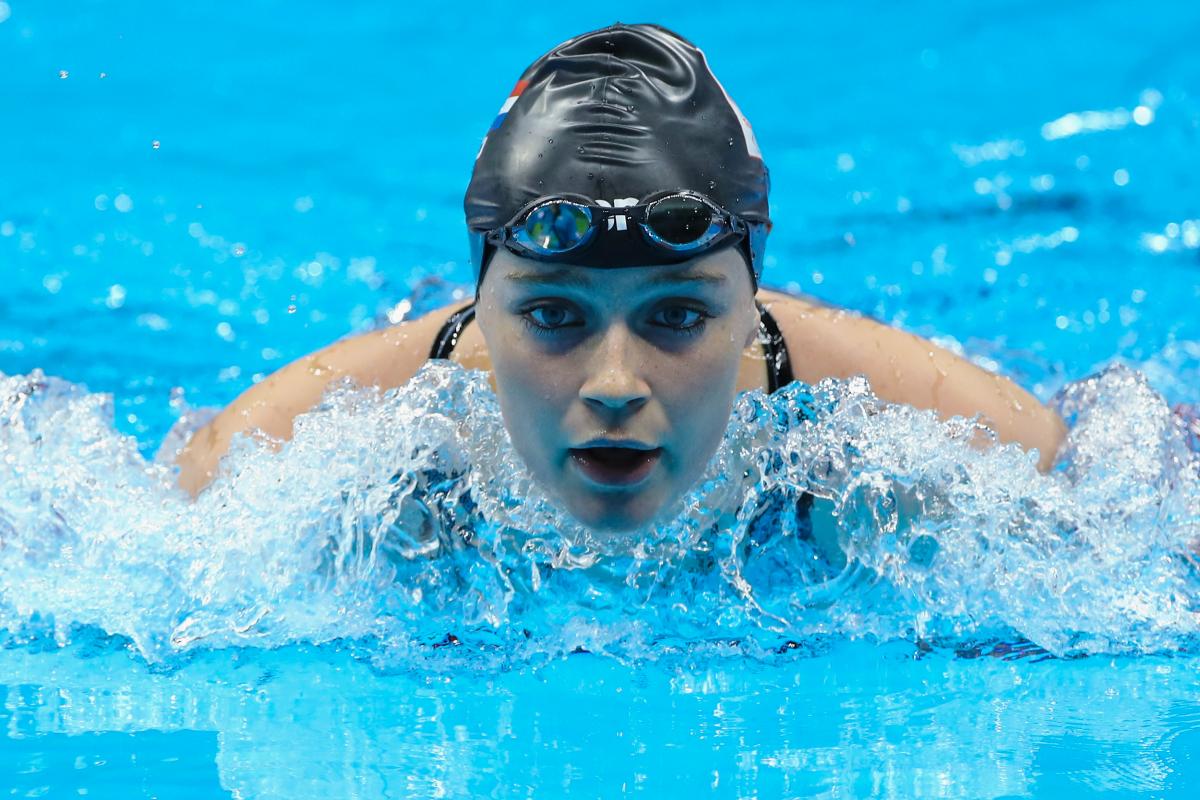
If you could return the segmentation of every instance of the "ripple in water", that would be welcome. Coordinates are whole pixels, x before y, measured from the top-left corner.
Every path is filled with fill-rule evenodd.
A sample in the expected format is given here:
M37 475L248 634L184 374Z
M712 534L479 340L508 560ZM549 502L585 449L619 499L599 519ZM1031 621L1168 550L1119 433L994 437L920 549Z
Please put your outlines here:
M382 668L453 661L488 664L539 662L582 649L631 660L703 651L763 655L840 638L909 639L950 647L1021 637L1058 656L1195 650L1200 621L1200 565L1193 547L1200 538L1200 459L1189 447L1187 426L1138 372L1119 366L1067 387L1054 401L1072 431L1052 474L1038 474L1035 455L991 443L991 432L971 420L939 421L934 414L880 402L862 379L793 386L771 397L755 392L740 397L721 446L698 485L668 515L672 520L634 535L597 535L579 526L544 495L515 456L484 374L431 362L407 386L385 393L342 386L296 423L295 438L284 446L249 436L236 439L219 480L194 503L174 487L170 467L142 459L136 441L113 430L111 398L38 373L0 378L0 626L11 640L64 644L97 631L122 638L150 662L167 662L198 649L342 641ZM836 511L836 530L814 535L801 512L805 492Z

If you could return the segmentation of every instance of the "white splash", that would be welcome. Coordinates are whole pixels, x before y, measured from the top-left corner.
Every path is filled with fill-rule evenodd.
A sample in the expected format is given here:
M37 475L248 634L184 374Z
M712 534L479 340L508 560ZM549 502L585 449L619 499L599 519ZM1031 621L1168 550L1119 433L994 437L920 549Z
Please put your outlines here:
M581 648L636 659L728 642L751 654L833 637L914 638L952 645L985 638L1022 636L1058 655L1193 649L1200 626L1200 573L1191 547L1200 537L1200 476L1183 424L1137 372L1119 366L1067 388L1056 401L1072 432L1053 474L1038 474L1033 454L990 443L991 433L976 423L881 403L862 379L793 387L771 397L754 392L740 397L721 447L697 487L680 502L672 521L632 536L595 536L558 509L534 483L511 447L493 394L482 374L432 363L405 387L387 393L342 387L297 422L294 439L283 445L249 437L236 439L219 478L194 504L174 487L170 468L141 459L135 441L114 431L110 398L43 375L0 377L0 626L12 637L51 637L63 645L81 628L125 637L147 660L159 661L197 649L348 640L379 665L411 664L449 643L479 659L542 660ZM807 491L836 512L838 555L814 539L796 504Z

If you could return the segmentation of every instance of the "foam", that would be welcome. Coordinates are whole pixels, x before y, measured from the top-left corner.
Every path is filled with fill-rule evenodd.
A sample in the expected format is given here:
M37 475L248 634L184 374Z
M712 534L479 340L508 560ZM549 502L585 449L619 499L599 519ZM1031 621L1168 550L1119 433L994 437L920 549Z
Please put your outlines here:
M906 639L951 646L988 639L1023 637L1056 655L1180 651L1196 647L1200 574L1190 547L1200 536L1200 470L1181 421L1139 373L1119 365L1066 388L1054 401L1072 430L1053 473L1039 474L1035 455L1013 446L979 446L991 434L978 423L881 403L863 379L794 386L769 398L757 392L740 397L720 448L697 485L663 523L634 535L598 536L576 523L537 487L510 446L494 395L482 374L431 362L404 388L385 393L342 386L297 422L291 443L238 436L217 480L194 504L174 486L169 460L146 462L135 441L113 429L111 398L38 373L0 378L0 624L9 635L66 644L84 630L119 636L150 662L168 661L202 649L343 641L380 666L405 666L454 653L475 661L540 662L581 649L634 660L716 647L767 656L791 642L809 646L831 638ZM822 558L793 512L760 519L762 504L808 491L835 508L845 565Z

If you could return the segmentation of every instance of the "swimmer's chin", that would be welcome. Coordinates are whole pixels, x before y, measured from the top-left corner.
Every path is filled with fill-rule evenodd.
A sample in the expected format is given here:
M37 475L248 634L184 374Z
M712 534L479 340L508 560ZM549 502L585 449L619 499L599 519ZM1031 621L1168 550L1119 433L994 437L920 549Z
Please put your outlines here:
M590 521L582 520L576 517L577 521L591 533L603 536L613 536L626 535L644 530L650 524L646 521L641 519L631 519Z
M602 536L622 536L648 531L672 518L678 511L675 503L668 502L657 506L651 510L642 511L626 508L616 503L598 500L590 503L566 503L562 506L569 516L591 533Z
M661 486L648 485L629 490L603 491L586 485L564 480L551 482L538 480L539 484L549 499L573 521L593 534L602 537L624 536L650 530L662 523L670 521L682 511L680 501L683 495L676 497L668 490L664 492Z

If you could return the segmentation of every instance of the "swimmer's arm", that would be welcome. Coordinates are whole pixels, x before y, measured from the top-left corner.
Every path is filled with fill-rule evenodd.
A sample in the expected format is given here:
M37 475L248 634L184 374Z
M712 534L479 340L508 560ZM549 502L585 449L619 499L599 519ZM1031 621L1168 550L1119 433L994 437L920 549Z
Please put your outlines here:
M788 345L796 378L813 384L825 377L847 378L857 374L865 374L876 394L887 401L936 411L942 418L980 416L1002 442L1019 444L1026 449L1038 449L1040 470L1049 471L1067 430L1058 415L1012 381L989 372L924 339L851 312L790 299L766 305L776 317Z
M194 497L212 482L234 435L255 429L277 440L288 440L292 436L294 419L317 405L330 387L346 379L362 386L377 386L384 390L403 385L416 373L425 361L438 330L455 306L406 323L339 341L289 364L248 389L189 440L176 459L179 486Z

